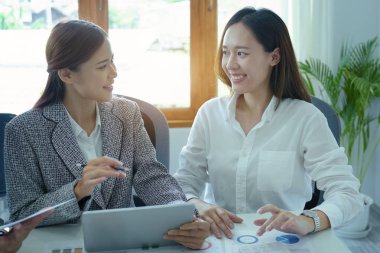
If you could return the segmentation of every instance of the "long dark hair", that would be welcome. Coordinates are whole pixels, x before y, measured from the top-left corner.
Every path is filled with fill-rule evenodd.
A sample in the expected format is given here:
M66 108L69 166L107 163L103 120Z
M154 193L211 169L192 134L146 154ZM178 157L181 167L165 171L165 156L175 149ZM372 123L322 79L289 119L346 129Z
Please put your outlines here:
M215 67L215 71L219 79L231 88L231 83L228 77L222 68L223 46L223 39L228 28L233 25L240 22L251 31L260 44L262 44L266 52L271 52L277 48L279 48L280 54L280 61L274 68L271 74L270 81L270 87L274 95L281 100L281 99L288 98L300 99L311 103L310 95L308 93L299 71L294 51L286 25L279 16L270 10L266 9L256 9L252 7L247 7L240 10L231 17L224 29L217 53Z
M107 37L106 32L100 27L93 23L82 20L71 20L58 23L52 30L46 45L46 52L47 70L49 74L45 90L34 106L34 108L41 108L48 105L63 101L65 89L64 84L58 75L58 70L65 68L75 71L79 70L79 65L89 60L96 51L103 44Z

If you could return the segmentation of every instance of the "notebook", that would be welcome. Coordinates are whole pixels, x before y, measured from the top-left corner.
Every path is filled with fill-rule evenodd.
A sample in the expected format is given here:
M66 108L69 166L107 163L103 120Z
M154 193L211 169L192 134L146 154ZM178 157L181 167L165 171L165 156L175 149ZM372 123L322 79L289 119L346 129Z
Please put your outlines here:
M82 220L84 244L85 251L89 253L111 251L120 251L130 249L138 249L136 248L148 249L177 244L176 242L163 239L164 234L169 230L175 228L179 228L182 224L187 223L192 221L195 208L193 204L189 203L182 203L178 204L150 206L91 211L85 211L82 215Z

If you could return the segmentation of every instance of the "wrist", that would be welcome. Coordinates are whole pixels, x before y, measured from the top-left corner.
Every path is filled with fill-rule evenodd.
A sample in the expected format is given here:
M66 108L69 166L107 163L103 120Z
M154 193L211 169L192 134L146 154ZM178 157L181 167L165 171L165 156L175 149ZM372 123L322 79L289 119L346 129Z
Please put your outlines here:
M318 214L315 210L304 210L301 214L301 215L306 217L308 222L311 226L309 227L314 228L308 233L312 233L317 232L321 230L321 222L320 218Z
M81 192L81 190L80 181L79 181L75 184L74 189L74 193L76 198L78 202L84 198L85 197Z

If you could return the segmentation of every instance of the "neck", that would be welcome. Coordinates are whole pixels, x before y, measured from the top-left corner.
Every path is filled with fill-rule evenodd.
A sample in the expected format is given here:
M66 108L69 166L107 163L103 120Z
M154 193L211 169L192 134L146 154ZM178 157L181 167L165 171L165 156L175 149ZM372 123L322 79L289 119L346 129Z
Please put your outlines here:
M68 96L64 96L64 104L67 110L70 115L78 124L83 129L89 134L91 134L91 133L95 127L96 121L96 101L90 100L77 99L73 99Z
M246 93L240 96L239 99L239 109L243 110L244 111L252 113L255 115L260 115L260 119L271 100L273 95L271 92L266 92L263 94L258 94Z

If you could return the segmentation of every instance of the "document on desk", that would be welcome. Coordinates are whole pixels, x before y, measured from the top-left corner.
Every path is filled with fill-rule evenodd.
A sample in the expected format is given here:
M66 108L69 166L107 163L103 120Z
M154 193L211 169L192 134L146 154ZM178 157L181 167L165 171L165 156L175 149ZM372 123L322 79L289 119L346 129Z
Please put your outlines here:
M261 236L257 236L255 231L251 230L240 230L235 228L234 233L233 239L229 240L224 240L225 246L225 252L232 253L300 253L312 253L314 252L307 238L274 230L265 233Z
M75 200L76 201L74 198L67 201L57 204L56 205L44 208L26 217L10 223L5 224L1 226L0 227L0 231L4 230L4 229L8 230L14 226L15 225L22 222L32 218L41 214L49 211L53 209L57 208L70 202Z

